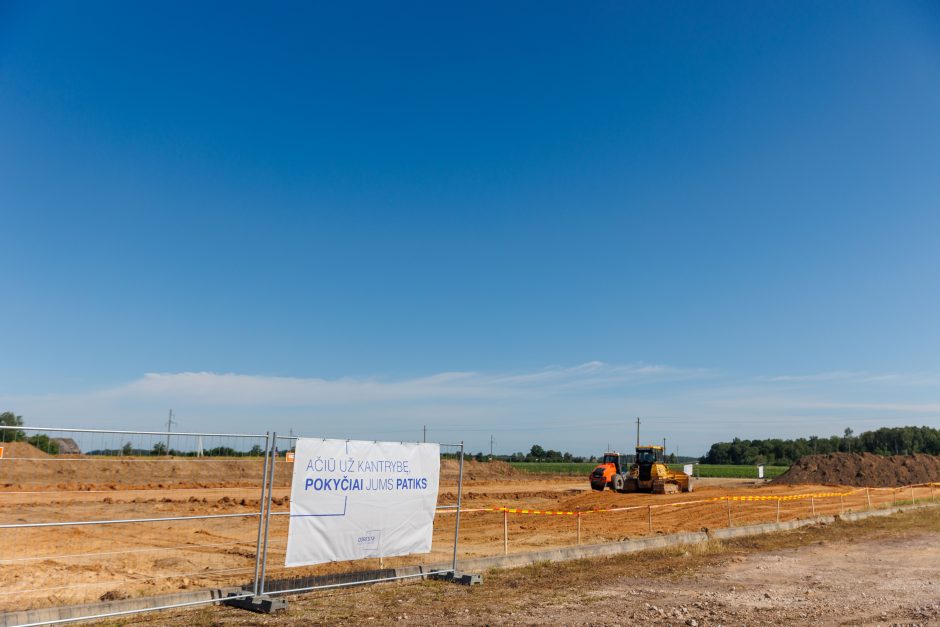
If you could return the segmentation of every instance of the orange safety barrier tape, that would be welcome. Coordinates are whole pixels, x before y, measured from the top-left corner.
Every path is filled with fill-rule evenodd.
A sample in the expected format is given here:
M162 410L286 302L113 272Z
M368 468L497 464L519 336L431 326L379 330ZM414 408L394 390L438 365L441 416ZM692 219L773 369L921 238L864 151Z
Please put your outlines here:
M812 498L828 498L846 496L870 490L890 490L894 491L922 487L940 487L940 483L932 482L889 488L859 488L845 492L833 492L787 495L731 496L714 497L707 499L669 503L660 503L636 506L575 511L561 511L514 508L495 506L488 508L460 511L491 511L533 515L546 515L565 516L600 513L626 511L638 509L665 507L724 501L791 501Z
M533 515L547 515L564 516L626 511L651 507L655 508L723 501L790 501L814 498L828 498L853 495L868 490L897 490L924 487L940 486L940 483L925 483L893 488L860 488L844 492L834 492L786 495L734 496L724 496L692 501L686 501L671 503L660 503L637 506L614 508L573 511L561 511L512 508L497 506L484 510L472 510L475 511L491 511Z

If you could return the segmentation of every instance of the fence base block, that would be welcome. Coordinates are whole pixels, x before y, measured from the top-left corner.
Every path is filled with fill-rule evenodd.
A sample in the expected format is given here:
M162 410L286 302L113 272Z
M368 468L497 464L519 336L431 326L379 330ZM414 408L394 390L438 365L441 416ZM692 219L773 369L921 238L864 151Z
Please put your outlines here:
M469 586L478 585L482 584L482 575L480 574L445 572L432 572L427 576L432 579L441 580Z
M222 602L226 605L259 613L270 613L287 609L288 605L287 600L273 598L267 595L259 595L257 596L227 599Z

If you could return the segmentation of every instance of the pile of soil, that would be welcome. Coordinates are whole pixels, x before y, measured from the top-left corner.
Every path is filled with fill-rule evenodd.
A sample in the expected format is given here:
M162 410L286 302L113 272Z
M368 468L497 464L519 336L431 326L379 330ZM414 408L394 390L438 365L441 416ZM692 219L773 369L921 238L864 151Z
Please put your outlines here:
M465 480L480 480L495 479L517 475L519 471L515 470L509 463L501 461L480 462L470 459L465 459L463 470ZM440 470L440 480L442 484L447 483L456 484L459 474L459 461L450 459L442 459Z
M16 443L12 452L7 450L8 442L4 447L4 456L0 463L0 488L7 490L25 489L34 490L66 489L75 490L185 487L260 486L263 466L263 458L216 458L122 457L50 456L27 444ZM284 471L285 464L281 463L275 474L275 486L289 485L290 473ZM25 446L31 447L31 451L21 450Z
M245 487L260 486L264 458L203 458L51 456L26 443L21 442L9 443L4 445L4 457L0 462L0 488L8 490L19 489L43 490L54 489L90 490L94 489L175 488L237 486ZM509 464L501 461L483 462L464 459L464 478L468 481L490 481L520 474ZM456 460L441 460L441 485L456 486L459 466ZM290 486L293 464L285 464L282 459L277 464L274 484L279 487Z
M15 441L17 442L0 442L0 445L3 449L3 458L45 458L51 455L26 442Z
M871 454L832 453L830 454L805 456L794 463L787 472L774 479L772 483L785 484L828 484L864 487L894 487L931 482L940 482L940 457L922 454L908 455L882 456Z

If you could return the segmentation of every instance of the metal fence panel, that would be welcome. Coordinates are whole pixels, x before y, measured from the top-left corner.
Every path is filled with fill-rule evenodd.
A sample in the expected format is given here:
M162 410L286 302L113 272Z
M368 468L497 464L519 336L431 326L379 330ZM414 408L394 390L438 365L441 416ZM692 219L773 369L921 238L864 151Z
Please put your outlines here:
M243 584L254 579L260 542L263 477L271 437L265 434L182 433L0 426L0 608L0 612L39 610L54 606L77 606L145 597L160 598ZM155 600L151 605L142 600L135 611L167 607ZM72 621L83 614L79 607L69 612ZM87 618L102 617L91 607Z

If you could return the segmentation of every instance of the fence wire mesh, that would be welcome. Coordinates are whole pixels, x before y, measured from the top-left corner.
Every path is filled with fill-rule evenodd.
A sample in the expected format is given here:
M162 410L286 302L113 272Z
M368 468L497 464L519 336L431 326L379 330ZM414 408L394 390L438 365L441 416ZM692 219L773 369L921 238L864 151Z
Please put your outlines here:
M0 547L0 612L20 611L53 606L76 605L239 584L252 577L257 549L261 501L261 474L269 436L252 434L173 433L10 427L0 428Z

